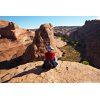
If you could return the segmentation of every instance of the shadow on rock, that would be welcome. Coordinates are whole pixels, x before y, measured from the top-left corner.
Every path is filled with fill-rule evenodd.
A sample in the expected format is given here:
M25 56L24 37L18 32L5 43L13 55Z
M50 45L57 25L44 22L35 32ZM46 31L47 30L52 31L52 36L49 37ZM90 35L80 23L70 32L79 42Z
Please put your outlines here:
M42 66L36 66L36 67L27 71L25 71L21 73L20 73L12 78L21 77L28 74L33 73L37 75L39 75L43 72L45 72L49 70L50 69L46 70L42 69Z
M14 59L13 59L9 61L6 61L0 62L0 70L9 69L11 69L22 64L21 61L21 57L19 57Z
M21 77L28 74L33 73L37 75L40 75L41 73L49 71L51 69L42 69L42 66L36 66L36 67L27 71L25 71L16 75L17 76L14 76L10 79L3 82L3 83L7 83L8 82L13 78Z

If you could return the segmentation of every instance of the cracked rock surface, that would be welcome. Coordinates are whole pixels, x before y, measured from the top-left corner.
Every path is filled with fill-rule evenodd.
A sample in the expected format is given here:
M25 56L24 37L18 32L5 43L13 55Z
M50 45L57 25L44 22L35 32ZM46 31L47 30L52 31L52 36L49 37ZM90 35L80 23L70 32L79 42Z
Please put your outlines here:
M51 69L47 71L46 70L44 71L41 67L43 63L43 61L36 61L38 62L33 62L21 65L11 69L5 70L0 70L0 82L3 83L7 82L10 83L67 83L84 82L100 82L100 70L92 67L88 65L84 65L80 63L75 62L63 61L59 61L59 63L57 67L53 69Z

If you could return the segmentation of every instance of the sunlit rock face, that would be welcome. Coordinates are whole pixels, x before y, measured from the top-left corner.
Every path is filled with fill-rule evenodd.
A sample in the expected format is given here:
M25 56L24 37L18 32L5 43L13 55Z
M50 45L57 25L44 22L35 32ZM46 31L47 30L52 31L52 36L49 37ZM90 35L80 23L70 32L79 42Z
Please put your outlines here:
M12 22L4 21L5 20L0 20L0 67L2 62L6 63L5 62L9 62L10 63L9 61L13 60L23 55L25 52L28 46L33 42L33 38L35 34L35 33L25 29L20 28L19 26ZM8 63L6 65L10 66L9 65Z
M31 61L36 60L43 60L44 59L44 55L47 50L47 46L50 45L54 48L54 52L55 52L57 58L61 57L62 56L62 52L58 49L54 38L53 27L50 23L48 24L42 24L39 29L38 28L35 32L35 35L33 41L33 42L29 47L26 52L24 56L24 59L27 60Z

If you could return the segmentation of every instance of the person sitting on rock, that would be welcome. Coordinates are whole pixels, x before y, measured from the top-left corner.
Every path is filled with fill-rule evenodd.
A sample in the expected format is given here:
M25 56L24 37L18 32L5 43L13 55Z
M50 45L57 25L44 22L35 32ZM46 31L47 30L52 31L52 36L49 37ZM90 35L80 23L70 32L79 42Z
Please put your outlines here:
M44 63L42 67L44 69L48 69L56 67L58 64L57 58L55 57L55 53L53 52L54 48L51 46L47 46L47 53L46 51L45 56Z

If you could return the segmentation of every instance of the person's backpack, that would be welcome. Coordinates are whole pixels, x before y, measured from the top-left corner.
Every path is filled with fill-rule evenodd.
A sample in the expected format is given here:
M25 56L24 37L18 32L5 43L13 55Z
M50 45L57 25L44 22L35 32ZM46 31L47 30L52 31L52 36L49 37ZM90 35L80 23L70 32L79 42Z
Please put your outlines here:
M51 68L55 68L58 64L59 63L55 62L55 60L50 62L52 63L52 64Z
M57 66L57 63L54 61L47 60L45 61L44 62L43 67L44 69L48 69L53 68Z
M52 68L53 67L53 63L49 60L48 59L45 63L46 67L48 68Z

